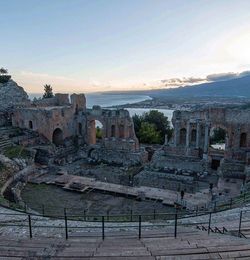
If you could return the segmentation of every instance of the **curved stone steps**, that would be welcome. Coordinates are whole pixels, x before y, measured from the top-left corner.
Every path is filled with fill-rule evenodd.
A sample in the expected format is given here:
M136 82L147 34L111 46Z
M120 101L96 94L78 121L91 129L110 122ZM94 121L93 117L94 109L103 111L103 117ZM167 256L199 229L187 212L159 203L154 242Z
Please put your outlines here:
M108 237L103 240L100 238L71 238L67 240L55 238L39 238L29 239L25 238L19 239L4 237L0 237L0 259L30 259L36 258L69 259L97 259L101 260L108 259L112 260L117 259L121 260L124 259L130 260L137 259L142 259L149 260L154 259L158 260L177 259L250 259L250 243L248 240L229 236L221 236L213 234L209 236L206 234L194 232L189 234L179 235L176 239L172 237L148 238L143 238L140 240L136 238Z

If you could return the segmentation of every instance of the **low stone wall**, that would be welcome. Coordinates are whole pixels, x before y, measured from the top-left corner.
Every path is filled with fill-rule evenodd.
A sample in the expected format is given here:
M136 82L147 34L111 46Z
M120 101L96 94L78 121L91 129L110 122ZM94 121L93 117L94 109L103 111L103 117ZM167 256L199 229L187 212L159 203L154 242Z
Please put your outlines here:
M195 186L194 184L193 186L193 177L189 176L176 175L172 174L165 173L152 171L142 171L134 177L134 185L139 186L146 186L159 188L164 189L168 189L178 191L184 190L190 193L194 193L196 191Z
M94 161L98 162L102 162L110 164L128 166L133 166L140 165L148 160L148 154L145 150L141 150L137 152L134 152L122 150L116 150L116 151L103 148L91 148L93 149L89 149L87 156L93 160Z
M224 160L223 160L218 170L219 175L225 178L237 178L244 179L246 175L245 174L245 166L243 163L235 162L232 161L232 162Z
M197 161L198 160L192 160L192 158L185 158L176 156L176 157L169 156L157 154L155 154L152 161L152 167L157 168L164 168L166 167L180 169L189 170L198 172L202 172L207 171L207 166L205 162L201 160Z

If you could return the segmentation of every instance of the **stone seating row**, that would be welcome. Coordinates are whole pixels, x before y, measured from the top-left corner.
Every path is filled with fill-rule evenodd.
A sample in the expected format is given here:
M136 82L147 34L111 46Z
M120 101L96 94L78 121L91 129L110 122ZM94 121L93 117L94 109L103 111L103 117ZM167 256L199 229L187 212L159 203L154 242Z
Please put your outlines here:
M71 238L67 240L59 238L36 238L32 239L24 238L15 239L14 237L7 237L0 236L0 259L78 259L98 259L100 260L109 259L113 260L118 259L120 260L125 259L129 260L138 259L143 259L148 260L155 259L159 260L176 259L245 259L250 259L250 241L246 239L224 235L213 234L209 235L201 232L188 233L190 234L183 234L176 238L170 237L150 237L139 239L135 237L126 238L122 237L108 237L103 240L100 238Z

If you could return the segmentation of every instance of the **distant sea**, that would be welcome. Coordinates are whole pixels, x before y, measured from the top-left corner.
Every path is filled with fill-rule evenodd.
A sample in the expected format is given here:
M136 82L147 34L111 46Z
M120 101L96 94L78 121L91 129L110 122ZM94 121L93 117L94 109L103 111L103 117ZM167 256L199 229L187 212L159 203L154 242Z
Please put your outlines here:
M146 95L132 94L122 94L102 93L88 93L90 94L85 94L87 102L87 107L92 109L93 105L98 105L102 107L106 107L122 105L135 103L143 101L152 99L152 98ZM136 115L134 114L141 115L151 109L147 108L126 108L129 112L131 116ZM173 112L173 110L163 109L159 109L157 110L161 112L171 120ZM31 93L33 94L29 94L30 99L32 100L36 97L37 98L42 97L42 94L35 94Z

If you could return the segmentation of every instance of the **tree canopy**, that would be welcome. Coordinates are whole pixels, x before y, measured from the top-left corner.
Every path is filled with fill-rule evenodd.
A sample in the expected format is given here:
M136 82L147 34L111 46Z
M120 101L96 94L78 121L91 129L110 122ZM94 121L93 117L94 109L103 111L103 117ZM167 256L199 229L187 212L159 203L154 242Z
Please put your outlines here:
M102 139L102 130L98 125L96 128L96 138L98 139Z
M135 115L133 116L134 126L135 132L141 143L156 144L163 144L165 140L165 135L167 135L168 139L170 139L172 135L172 128L170 127L170 123L167 117L162 113L157 110L150 110L149 112L145 113L141 116Z
M8 74L8 70L2 67L1 69L0 67L0 83L7 83L11 78L10 74L9 76Z
M226 133L227 132L223 129L221 128L217 128L213 130L212 135L210 139L211 144L221 143L225 143Z
M51 85L46 84L44 87L44 91L43 98L51 98L55 95L53 95L53 90L51 86Z
M0 68L0 73L1 75L8 74L8 70L3 68L4 67Z

